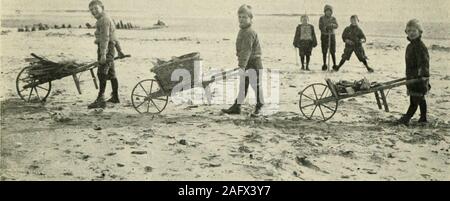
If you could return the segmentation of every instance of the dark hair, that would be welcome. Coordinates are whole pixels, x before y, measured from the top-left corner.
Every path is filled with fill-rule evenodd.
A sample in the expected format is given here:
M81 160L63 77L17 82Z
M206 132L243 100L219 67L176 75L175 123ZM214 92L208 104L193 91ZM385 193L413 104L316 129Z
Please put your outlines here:
M238 10L238 14L245 13L251 18L253 18L252 7L249 5L244 4L240 6Z
M359 19L357 15L353 15L349 18L352 19L356 19L359 23Z
M96 5L98 5L102 7L103 10L104 8L104 7L103 3L99 0L93 0L89 3L89 7Z

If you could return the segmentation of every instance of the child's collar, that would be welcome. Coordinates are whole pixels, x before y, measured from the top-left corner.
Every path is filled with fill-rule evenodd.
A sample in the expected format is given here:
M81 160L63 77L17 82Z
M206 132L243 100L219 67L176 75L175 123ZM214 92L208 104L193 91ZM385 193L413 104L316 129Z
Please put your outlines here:
M250 27L251 27L252 24L251 23L243 26L239 25L240 28L242 29L246 29Z
M418 37L414 39L410 39L408 35L407 37L407 40L411 42L420 41L422 36L420 34Z

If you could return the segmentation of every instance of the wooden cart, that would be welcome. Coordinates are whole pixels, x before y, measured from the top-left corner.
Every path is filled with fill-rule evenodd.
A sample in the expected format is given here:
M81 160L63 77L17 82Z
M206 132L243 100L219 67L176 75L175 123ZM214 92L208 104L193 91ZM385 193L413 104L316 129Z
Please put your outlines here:
M302 114L308 119L326 121L333 117L337 110L339 102L339 100L360 96L372 93L374 94L379 110L384 108L385 112L389 112L389 107L388 105L385 91L397 87L413 83L419 81L418 79L410 80L406 80L406 78L402 78L382 83L378 83L366 90L362 90L351 93L339 93L335 84L330 79L326 79L326 84L316 83L310 85L306 87L300 92L299 107Z
M95 68L98 66L98 62L94 62L77 68L69 73L62 73L57 76L49 78L37 78L28 72L32 69L31 65L24 68L20 71L16 79L16 88L17 92L21 99L27 102L45 102L51 91L52 81L58 80L68 76L72 76L79 94L81 94L80 82L77 74L86 71L90 71L96 89L98 89L97 79L93 70ZM37 61L45 63L58 65L57 63L36 55L33 53L31 54ZM130 55L126 55L123 57L116 57L114 60L130 57ZM29 64L33 64L33 59Z
M162 112L166 107L168 103L168 98L172 93L173 89L177 86L182 86L183 89L190 89L196 87L203 87L205 90L206 97L209 103L211 100L211 94L209 86L212 82L238 74L238 68L212 75L208 79L204 80L201 68L201 60L199 52L194 52L173 59L167 62L158 63L151 71L156 74L153 79L145 79L137 83L133 89L131 95L131 101L133 106L138 113L157 114ZM189 73L192 81L188 82L183 80L179 81L172 81L171 77L173 72L181 69Z

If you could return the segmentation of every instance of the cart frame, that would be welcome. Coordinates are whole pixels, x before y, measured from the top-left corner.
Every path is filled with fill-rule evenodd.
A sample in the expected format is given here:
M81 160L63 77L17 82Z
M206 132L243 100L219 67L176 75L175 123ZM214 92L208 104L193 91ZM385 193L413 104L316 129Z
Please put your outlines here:
M375 86L367 90L358 91L352 94L339 94L334 83L329 79L325 79L326 85L321 83L315 83L307 86L299 93L300 97L299 102L299 108L302 114L308 119L314 119L319 120L326 121L332 118L336 112L339 104L339 101L345 99L364 95L374 93L375 98L379 109L383 109L383 106L386 112L390 112L387 100L387 95L385 91L393 88L414 83L420 81L420 79L414 79L408 80L404 78L394 80L376 84ZM314 107L311 113L305 109L310 107ZM322 94L316 93L321 90L315 90L318 88L323 88ZM315 114L317 115L314 115L317 110L318 107L320 112ZM304 102L308 102L309 100L309 104ZM330 93L325 93L328 91Z
M57 80L61 79L65 77L72 76L76 87L79 94L82 94L80 84L79 78L76 74L89 70L96 89L98 89L97 79L93 70L94 68L98 67L99 62L94 62L81 67L75 71L70 74L64 75L54 78L50 79L38 80L32 78L25 72L32 67L30 66L24 67L19 73L16 78L16 89L18 94L21 99L27 102L31 102L35 100L41 102L45 102L50 93L51 89L51 82ZM30 53L34 58L45 62L54 63L42 57L40 57L33 53ZM130 55L124 55L126 56L113 58L116 60L131 57ZM34 99L31 99L33 94L34 93ZM41 91L41 97L38 91Z

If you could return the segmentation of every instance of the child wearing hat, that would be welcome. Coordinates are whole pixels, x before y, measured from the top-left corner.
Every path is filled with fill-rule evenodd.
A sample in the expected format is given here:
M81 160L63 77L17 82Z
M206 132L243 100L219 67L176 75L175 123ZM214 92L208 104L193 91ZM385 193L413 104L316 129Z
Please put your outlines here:
M322 70L327 70L328 68L327 64L326 64L328 48L329 48L333 62L333 67L336 66L336 59L335 55L336 49L336 45L335 32L334 30L338 28L338 24L336 18L332 16L333 12L333 9L331 5L327 5L324 7L324 11L325 15L321 16L319 22L319 28L321 32L321 43L323 58L323 63Z
M241 110L241 106L247 94L249 85L251 85L256 94L257 103L253 115L258 115L260 112L264 102L263 97L261 79L261 74L263 66L261 59L261 48L258 35L252 28L252 23L253 15L251 6L244 4L238 10L238 15L240 31L239 32L236 41L236 55L238 59L238 66L247 72L246 75L241 76L239 91L239 94L234 103L229 109L222 109L222 113L233 114L240 114Z
M95 44L97 44L97 57L99 65L97 70L97 74L99 81L99 90L98 95L95 101L89 105L88 104L88 109L99 108L105 108L107 102L115 103L119 103L118 90L118 82L115 71L114 64L115 51L117 39L115 33L115 26L112 20L106 13L104 10L104 6L102 2L98 0L94 0L89 3L89 8L92 14L96 19ZM107 101L105 101L104 96L107 80L111 80L112 90L112 97Z
M344 53L342 54L342 58L338 66L334 66L332 70L338 71L340 67L344 64L346 60L349 60L354 51L357 57L364 65L368 71L369 73L374 72L374 70L368 66L367 59L364 49L362 45L362 44L366 42L366 38L362 30L358 25L359 20L357 15L351 15L350 20L351 24L347 27L344 30L343 35L342 33L342 38L345 43Z
M407 93L410 97L410 103L409 107L407 111L397 122L403 124L408 125L419 106L420 108L420 117L418 121L420 123L427 123L427 105L426 101L425 96L431 88L429 81L430 74L429 71L429 56L427 46L422 42L421 38L423 31L422 27L420 23L417 19L412 19L407 23L405 31L407 35L407 39L411 42L407 45L405 57L406 67L406 79L411 80L415 79L419 81L406 85L407 89Z
M301 24L297 26L294 38L294 42L293 43L294 47L299 48L299 54L302 66L301 69L305 71L305 56L306 58L306 70L310 71L309 66L310 59L311 53L313 48L317 46L317 42L315 33L314 26L308 23L309 19L307 15L302 15L301 20L302 24Z

